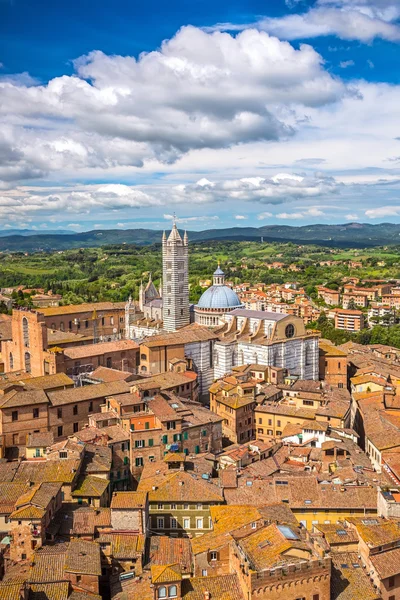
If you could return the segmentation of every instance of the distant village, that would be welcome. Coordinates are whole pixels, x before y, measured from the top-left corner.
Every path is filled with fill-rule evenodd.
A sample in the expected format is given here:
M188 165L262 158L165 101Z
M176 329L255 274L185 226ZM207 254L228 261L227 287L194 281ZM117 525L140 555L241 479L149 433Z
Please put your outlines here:
M157 289L151 277L141 285L138 298L63 306L61 296L40 289L2 288L0 300L8 309L0 315L0 600L287 600L397 600L400 592L400 349L380 344L362 345L352 341L336 346L311 325L324 313L337 329L356 331L380 323L388 327L397 322L400 294L398 282L348 277L337 290L318 285L316 298L310 298L299 284L236 284L226 279L222 265L217 264L209 279L199 282L204 291L196 305L189 304L189 238L180 234L175 224L162 241L162 283ZM12 295L29 293L34 307L15 306Z

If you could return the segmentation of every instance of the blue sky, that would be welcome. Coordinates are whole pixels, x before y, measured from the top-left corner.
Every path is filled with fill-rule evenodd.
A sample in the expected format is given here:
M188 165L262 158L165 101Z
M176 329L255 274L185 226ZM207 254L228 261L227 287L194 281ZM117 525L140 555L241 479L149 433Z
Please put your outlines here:
M0 0L0 227L79 231L95 228L164 227L174 211L189 229L245 225L326 223L400 221L400 0L309 0L239 1L149 2L72 0L68 2Z

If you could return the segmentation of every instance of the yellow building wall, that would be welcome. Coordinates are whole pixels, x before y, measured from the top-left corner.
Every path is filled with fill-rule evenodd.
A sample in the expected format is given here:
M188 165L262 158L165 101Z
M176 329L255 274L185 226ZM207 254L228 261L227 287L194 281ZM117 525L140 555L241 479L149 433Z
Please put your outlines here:
M363 508L357 509L347 509L349 508L324 510L318 509L301 509L290 507L293 513L299 522L301 522L306 526L308 530L311 530L313 525L328 523L334 524L347 518L354 517L359 517L365 515L377 515L377 510L366 510L365 513Z
M45 457L45 448L26 448L26 458L29 459L40 458ZM39 450L40 454L39 457L35 450Z

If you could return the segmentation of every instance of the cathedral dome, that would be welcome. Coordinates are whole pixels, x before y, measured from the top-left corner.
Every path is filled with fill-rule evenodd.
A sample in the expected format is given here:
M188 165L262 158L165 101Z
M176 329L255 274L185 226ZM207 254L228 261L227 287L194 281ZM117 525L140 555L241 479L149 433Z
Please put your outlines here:
M213 285L204 292L200 298L197 307L203 309L227 309L231 310L242 307L242 305L237 295L229 286L223 285Z

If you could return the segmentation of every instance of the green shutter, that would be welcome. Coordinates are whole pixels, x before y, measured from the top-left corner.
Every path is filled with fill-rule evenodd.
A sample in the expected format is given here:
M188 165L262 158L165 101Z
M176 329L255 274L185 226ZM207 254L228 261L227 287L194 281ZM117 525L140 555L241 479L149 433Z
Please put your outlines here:
M124 458L124 465L128 464L128 458L126 455Z
M200 448L199 446L195 446L195 454L198 454L200 452Z
M188 440L188 433L186 430L183 434L183 438L184 440Z
M178 441L179 437L178 438L178 434L174 434L173 436L173 440L174 442Z
M149 447L153 447L153 439L149 439L148 442Z
M207 434L207 431L205 430L202 431L202 435L204 438Z
M184 454L187 455L188 455L189 451L186 447L184 450Z
M145 429L149 429L150 425L149 422L145 422Z
M135 430L135 426L136 425L132 424L131 423L130 428L133 432Z
M168 442L168 436L166 433L164 436L163 434L162 441L165 444L169 443Z

